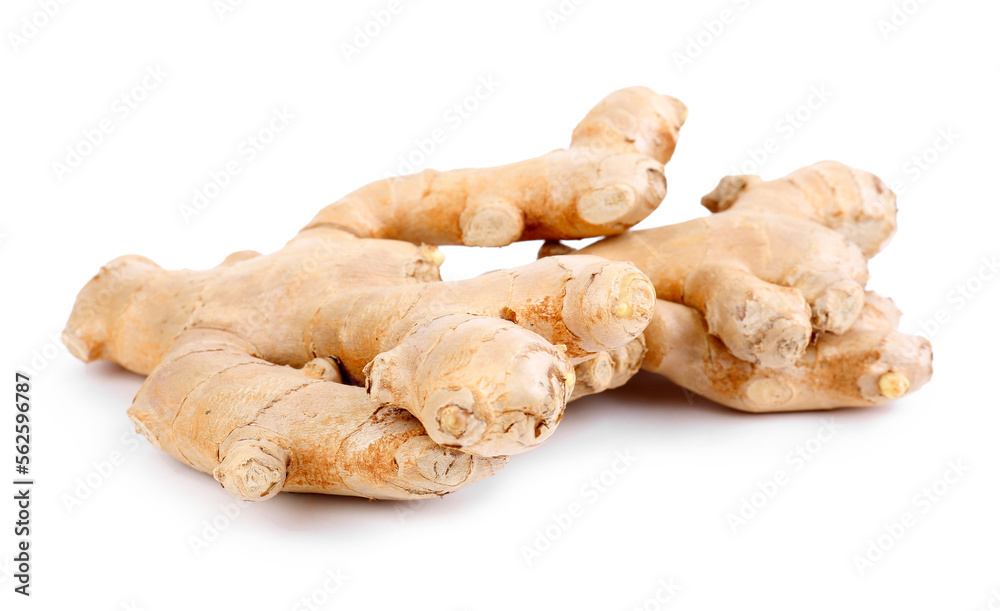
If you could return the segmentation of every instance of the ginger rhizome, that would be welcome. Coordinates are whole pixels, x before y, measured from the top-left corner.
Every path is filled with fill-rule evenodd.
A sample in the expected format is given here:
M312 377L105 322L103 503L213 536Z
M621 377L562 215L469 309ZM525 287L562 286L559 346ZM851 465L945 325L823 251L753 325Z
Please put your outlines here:
M877 405L915 391L932 375L930 343L896 331L900 315L891 301L866 290L868 262L895 232L895 196L876 176L832 162L818 163L771 182L752 176L727 176L702 202L714 215L667 227L627 232L658 205L666 194L665 170L688 112L681 102L639 86L611 93L580 122L567 149L498 168L433 171L371 183L325 208L294 238L276 253L237 252L209 271L169 271L140 256L124 256L107 264L80 292L63 337L71 353L84 360L106 359L147 377L128 412L136 427L152 444L219 481L226 490L242 499L262 501L282 491L329 493L383 499L425 498L446 494L496 473L509 458L547 440L573 399L622 385L641 367L727 406L757 412ZM453 283L440 281L441 244L498 246L529 239L549 239L535 263ZM575 253L557 240L612 235Z
M898 312L889 300L866 294L867 259L881 250L895 231L895 196L876 176L833 162L821 162L797 171L784 178L766 182L752 176L726 177L702 203L716 214L675 225L631 232L599 241L577 252L631 262L648 274L657 289L658 302L653 322L645 335L648 350L643 367L723 404L749 411L778 411L881 404L918 388L931 377L931 350L927 340L897 332ZM570 251L560 244L548 244L541 254Z
M537 158L494 168L441 171L427 170L415 175L380 180L362 188L323 209L308 226L333 226L361 237L388 238L439 245L500 246L520 240L544 239L555 240L618 234L645 218L660 204L666 193L664 166L673 155L679 131L688 114L682 102L640 86L617 91L598 104L575 128L570 146Z
M922 338L898 332L899 311L889 299L869 292L861 314L850 329L841 335L820 334L799 362L787 367L772 369L737 358L714 336L709 333L704 319L695 309L658 299L653 321L645 332L648 349L642 368L666 376L676 384L721 404L748 412L773 412L881 405L918 389L930 379L932 358L930 344Z
M106 359L149 377L129 413L138 429L154 443L195 468L213 473L230 491L246 498L266 498L289 485L293 489L388 498L443 493L497 470L507 456L529 449L550 437L570 398L622 383L637 369L643 353L634 346L651 317L656 295L650 281L632 265L586 256L557 257L459 282L439 282L440 251L399 241L358 238L329 226L306 229L279 251L266 256L242 251L210 271L166 271L143 257L125 256L109 263L81 292L63 337L70 351L83 360ZM462 469L447 470L457 451L477 458L461 458ZM449 477L435 480L429 464ZM347 468L361 469L345 480ZM366 390L339 382L368 385Z
M196 469L211 474L233 495L246 500L266 500L281 491L326 493L384 499L412 499L445 494L489 476L506 465L506 457L482 458L434 443L416 417L401 408L375 406L363 388L340 383L335 362L318 358L299 369L275 364L252 355L257 348L232 333L210 329L185 331L176 339L138 393L128 413L139 431L154 445Z
M644 352L642 332L654 313L655 292L647 277L631 265L589 257L562 257L461 282L440 282L441 252L429 244L503 245L519 239L555 239L619 233L647 216L665 197L664 164L670 159L687 112L683 103L639 86L615 92L598 104L576 128L569 149L498 168L423 173L376 182L325 208L281 251L265 256L249 251L235 253L214 270L166 271L144 257L126 256L111 262L81 291L63 337L70 351L83 360L107 359L148 377L129 412L139 432L183 462L213 475L233 494L250 500L269 498L283 489L385 498L406 498L443 494L497 471L511 455L538 445L551 435L569 400L622 384L639 369Z

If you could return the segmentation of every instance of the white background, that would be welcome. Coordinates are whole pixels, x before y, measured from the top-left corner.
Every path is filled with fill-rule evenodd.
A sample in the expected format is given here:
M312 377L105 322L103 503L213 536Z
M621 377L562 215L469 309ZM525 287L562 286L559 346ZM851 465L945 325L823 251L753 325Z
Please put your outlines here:
M32 0L7 0L1 15L0 273L4 378L33 369L33 597L13 595L13 491L6 483L0 508L0 604L5 608L170 609L191 608L291 609L311 596L324 608L501 609L521 608L663 609L981 609L1000 591L1000 447L996 379L1000 279L979 280L983 257L998 256L998 71L996 2L738 0L563 3L566 20L554 22L559 2L408 2L366 46L348 59L343 48L387 2L246 2L221 16L212 2L68 2L29 38L40 5ZM872 288L893 297L906 314L902 329L932 336L936 375L926 388L883 409L763 416L741 414L685 394L661 378L642 375L627 388L573 404L554 438L538 450L516 457L499 475L443 499L407 504L287 494L224 518L231 499L216 483L131 436L125 412L142 379L107 363L84 366L56 342L78 289L107 261L125 253L142 253L168 268L213 266L234 250L279 248L326 203L387 173L437 127L448 135L421 166L442 169L508 163L567 145L573 126L604 94L635 83L679 97L692 109L668 175L668 199L641 228L702 216L699 198L738 165L771 179L827 157L874 172L899 191L899 234L872 264ZM537 243L496 250L447 249L446 275L453 279L532 260ZM736 533L726 518L780 469L790 480ZM854 560L906 510L917 519L871 569L859 571ZM233 159L243 171L187 223L179 210ZM285 106L295 119L251 162L237 148ZM74 170L57 178L54 166L106 117L114 128ZM832 416L839 430L801 469L786 459ZM126 116L114 102L157 66L168 75ZM971 469L923 513L922 491L943 476L951 460ZM444 114L491 77L498 85L459 126ZM636 459L601 495L584 486L610 467L619 451ZM0 475L13 477L11 424L3 425ZM531 565L523 555L545 530L558 536ZM563 529L552 520L579 501L584 514ZM198 555L191 544L214 522L223 528ZM322 590L329 570L350 578L332 595ZM655 602L658 589L672 582L679 590L668 603ZM785 114L810 116L789 134ZM764 159L756 152L771 137L778 148ZM114 454L121 459L105 478L99 468ZM806 109L812 90L830 93ZM948 323L928 325L939 310ZM913 156L934 160L920 170Z

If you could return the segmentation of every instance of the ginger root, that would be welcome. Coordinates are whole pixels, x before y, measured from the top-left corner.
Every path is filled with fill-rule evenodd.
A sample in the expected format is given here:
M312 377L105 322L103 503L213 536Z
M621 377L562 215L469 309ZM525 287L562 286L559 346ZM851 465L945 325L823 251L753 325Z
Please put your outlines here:
M921 388L931 377L931 346L925 339L895 331L900 314L890 300L869 292L861 315L852 327L842 335L821 334L798 363L785 368L771 369L736 358L716 337L709 333L703 317L694 309L659 299L654 318L645 334L649 348L642 368L660 374L677 384L721 404L748 412L773 412L881 405Z
M895 332L899 314L892 302L863 290L868 279L867 258L881 250L895 231L896 197L876 176L830 161L803 168L782 179L764 182L757 177L726 177L702 203L716 214L687 222L606 238L577 252L630 262L647 273L656 287L658 299L653 321L644 335L648 349L643 366L720 403L747 411L781 411L881 404L918 389L931 377L931 348L924 339ZM540 256L573 252L562 244L548 243L540 250Z
M267 500L282 491L328 493L383 499L423 498L446 494L496 473L509 457L537 446L551 436L569 401L624 384L641 366L732 408L760 412L879 404L917 390L931 375L930 344L895 331L900 314L891 301L865 291L868 259L882 249L895 231L895 197L876 176L832 162L818 163L771 182L754 176L726 177L702 202L714 215L667 227L623 233L654 210L666 194L665 168L688 112L681 102L639 86L614 92L594 108L576 128L569 148L505 167L421 173L375 182L324 208L298 235L276 253L236 252L214 269L167 271L144 257L125 256L108 263L80 292L62 338L72 354L85 361L106 359L148 376L128 412L139 433L192 468L211 474L229 493L246 500ZM526 239L549 239L535 263L458 282L440 281L441 252L429 243L498 246ZM556 240L611 235L575 254Z
M656 294L648 278L632 265L585 256L559 257L461 282L441 282L438 269L444 258L436 248L416 243L502 245L518 239L579 237L621 232L647 215L665 196L663 166L670 158L687 111L679 101L636 86L609 95L578 125L569 149L500 168L425 173L373 183L325 209L280 251L266 256L249 250L235 253L213 270L166 271L144 257L126 256L111 262L81 290L63 336L69 350L84 361L107 359L148 377L129 413L141 433L185 463L214 475L231 493L246 499L269 498L281 490L325 492L383 498L407 498L445 493L497 471L510 455L535 447L551 435L569 400L623 384L640 366L645 349L641 334L652 318Z
M745 209L742 198L706 196L722 212L680 224L629 233L602 240L579 252L632 262L649 274L661 299L692 306L704 315L709 329L736 357L768 367L791 366L802 358L815 332L844 333L859 316L864 304L864 286L868 279L867 259L858 245L822 223L832 216L841 221L869 203L861 199L864 184L880 185L870 191L892 194L876 177L829 161L765 185L794 185L799 198L776 198L772 209L766 196L750 198ZM820 172L830 180L807 182L795 177ZM852 200L836 182L856 185ZM826 214L835 206L841 215ZM785 212L794 208L796 215Z
M557 257L459 282L440 282L438 268L443 258L436 248L389 240L358 238L329 226L306 229L275 254L236 253L211 271L166 271L147 259L130 255L111 262L81 291L63 337L71 353L84 360L107 359L150 377L130 413L142 433L193 467L214 473L230 491L251 499L249 491L284 487L278 464L286 458L305 474L305 489L344 493L368 491L378 498L400 498L401 488L442 494L452 488L385 469L398 449L393 437L379 438L384 426L420 438L419 449L437 465L454 451L491 459L526 451L549 438L570 399L624 382L642 362L641 335L652 316L656 293L647 277L629 264L584 256ZM322 444L355 440L360 426L370 438L365 461L384 466L367 474L376 480L324 480L314 473L345 457ZM222 441L251 426L281 433L271 441L284 451L252 445L257 466L230 471ZM496 462L464 461L469 473L463 484L498 468ZM315 433L298 409L326 416ZM281 416L273 426L260 423L263 415ZM314 389L311 380L318 376L327 381ZM367 391L341 383L366 384Z
M300 369L277 365L253 356L254 346L230 332L198 329L186 331L174 342L138 393L128 413L138 429L153 445L196 469L211 474L233 495L245 500L265 500L281 492L315 492L385 499L407 499L442 495L491 475L506 465L506 457L483 458L440 446L428 437L422 425L404 409L374 406L362 388L336 383L335 369L321 359Z
M871 258L887 244L896 230L896 195L875 175L831 161L824 161L805 167L777 180L765 181L754 175L728 176L722 179L714 191L702 198L702 205L714 213L736 208L743 211L753 210L777 213L819 223L838 232L861 249L866 258Z
M381 180L361 188L322 210L307 227L327 226L342 229L359 237L386 238L441 245L500 246L520 240L545 239L554 240L618 234L645 218L660 204L666 193L664 166L673 154L679 131L688 114L682 102L638 86L614 92L597 105L574 130L570 147L533 159L495 168L454 170L447 172L429 170L413 175Z

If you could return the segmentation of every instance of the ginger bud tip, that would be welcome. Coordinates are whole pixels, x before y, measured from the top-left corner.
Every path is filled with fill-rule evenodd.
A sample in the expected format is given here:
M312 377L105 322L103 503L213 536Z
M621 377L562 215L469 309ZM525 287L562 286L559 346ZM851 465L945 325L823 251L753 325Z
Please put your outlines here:
M449 405L438 411L438 418L441 426L444 431L457 438L462 436L465 432L468 426L469 412L465 409L459 406L453 405Z
M883 374L879 379L878 386L882 395L890 399L895 399L904 396L909 388L909 381L906 376L898 372L891 371Z

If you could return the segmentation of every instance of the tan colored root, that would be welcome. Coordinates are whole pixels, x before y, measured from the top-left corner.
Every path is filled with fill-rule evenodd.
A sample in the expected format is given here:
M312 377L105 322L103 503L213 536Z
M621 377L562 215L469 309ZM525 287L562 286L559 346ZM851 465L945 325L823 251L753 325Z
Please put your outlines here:
M931 376L931 348L925 340L895 332L901 314L890 300L863 290L868 278L867 259L883 247L895 230L895 197L876 176L825 161L769 183L752 176L727 177L702 202L717 215L684 223L607 238L577 252L631 262L648 274L658 291L657 313L645 333L647 351L643 367L662 374L681 385L721 403L747 411L783 411L881 404L915 391ZM575 252L559 242L547 242L538 253L540 257Z
M364 379L362 369L378 354L392 349L422 321L451 314L465 314L501 318L538 334L553 344L565 346L571 359L616 349L637 338L649 322L656 292L648 278L631 265L588 256L550 258L513 269L492 272L469 280L402 285L352 293L346 292L328 300L314 315L307 341L321 353L338 355L349 376L360 382Z
M601 352L574 360L576 384L570 401L586 396L622 386L638 372L643 362L646 350L644 334L627 344L609 352Z
M234 252L213 270L168 272L145 258L127 255L109 263L81 290L63 337L71 353L84 360L107 359L150 377L131 410L137 428L155 444L202 471L213 472L226 489L244 499L268 498L280 490L317 491L385 498L406 498L445 493L493 471L508 455L535 446L550 435L570 398L624 383L642 360L642 332L652 316L656 293L648 278L632 265L589 257L557 258L463 282L441 283L438 269L444 258L435 247L371 238L377 236L424 242L502 245L518 239L579 237L619 232L644 218L665 196L663 165L669 160L687 112L682 103L644 88L630 88L610 95L579 124L569 149L497 169L433 172L374 183L326 209L281 250L266 256L253 251ZM367 392L340 382L367 383ZM577 369L585 381L577 393Z
M710 333L720 338L733 354L738 358L771 367L779 367L798 361L804 353L811 339L810 308L804 297L796 290L766 282L735 266L707 265L695 269L688 277L683 290L686 303L704 313Z
M363 389L336 383L290 367L274 365L251 355L252 347L229 333L197 330L183 333L142 387L128 413L139 431L155 445L202 472L212 473L228 492L243 500L265 500L281 492L313 492L383 499L422 498L446 494L489 476L504 466L506 458L479 458L434 444L417 420L397 406L373 406Z
M702 316L694 309L661 300L657 302L656 316L645 333L648 349L643 368L665 376L675 383L721 404L747 412L770 412L881 405L917 390L930 379L932 372L931 344L922 338L903 334L894 329L898 312L889 300L870 293L857 324L842 335L823 334L808 349L803 359L791 367L773 369L739 359L732 355L721 342L710 334Z
M688 112L681 102L639 86L614 92L592 110L576 129L570 147L530 160L494 168L445 171L427 170L415 175L386 179L367 185L322 210L307 227L334 227L362 237L399 239L416 243L502 246L518 240L579 238L620 233L645 218L663 199L667 190L663 168L673 153L679 131Z
M857 247L835 232L819 224L781 214L736 210L669 226L631 232L602 240L577 252L631 262L650 276L659 298L695 307L707 317L710 330L739 358L772 367L790 366L802 358L813 332L843 333L860 316L868 274L867 261Z
M439 283L438 269L444 258L436 248L361 237L388 236L423 242L495 245L536 237L579 237L621 231L645 217L665 196L663 166L672 154L686 111L682 103L644 88L632 88L611 94L579 124L570 148L533 160L493 169L424 174L374 183L323 211L278 253L237 252L212 270L171 272L144 258L129 255L111 262L81 290L63 337L70 351L83 360L110 359L133 371L150 375L159 412L171 407L158 401L168 395L188 405L196 402L185 393L216 379L238 387L211 359L184 355L183 366L170 360L182 339L209 332L218 357L228 351L250 361L237 367L256 371L263 385L308 380L331 393L344 393L338 381L369 382L368 406L386 413L405 408L421 419L433 438L469 453L497 456L524 450L547 438L575 389L577 363L612 363L609 380L601 367L580 366L594 391L630 376L639 357L630 349L650 319L656 295L649 280L632 266L584 257L544 262L462 283ZM290 458L286 435L270 436L248 423L240 429L249 436L210 440L207 457L221 447L224 457L212 468L227 488L244 497L266 496L284 486L281 465ZM137 427L158 444L174 424L136 417ZM205 426L229 426L211 417L213 400L204 400ZM188 461L205 471L209 459ZM458 387L469 397L446 396ZM174 449L179 458L197 456ZM178 438L199 436L186 430Z
M219 266L205 271L167 271L142 256L125 256L108 263L80 292L62 337L72 354L87 362L98 359L113 361L132 371L148 375L182 331L189 328L210 328L230 331L251 343L267 361L299 367L317 357L337 354L315 350L307 340L315 312L328 300L347 291L368 291L383 287L422 283L439 280L440 251L396 241L362 240L341 231L327 228L303 232L274 254L251 256L239 252Z
M379 354L365 370L369 392L376 406L403 406L426 425L430 437L437 443L479 456L502 456L525 451L545 441L552 433L574 388L573 368L563 352L539 336L512 323L494 318L454 314L440 317L418 327L392 350Z
M110 359L139 374L151 371L180 332L191 327L228 330L250 342L267 361L299 367L319 356L334 356L357 382L363 381L361 369L378 354L392 348L421 321L448 314L468 314L503 318L541 335L552 343L565 345L572 357L619 348L640 335L650 318L655 294L649 279L632 265L591 257L553 258L459 282L438 282L439 250L396 241L359 239L337 230L326 228L305 231L278 252L255 256L204 271L166 271L144 257L124 256L108 264L80 293L63 336L71 351L82 360Z
M729 176L722 179L714 191L702 198L702 204L714 213L734 209L777 213L817 222L842 234L845 238L859 246L867 258L871 258L887 244L896 230L896 195L875 175L831 161L825 161L800 169L778 180L764 181L753 175Z
M359 239L333 228L314 228L301 233L280 251L269 255L237 253L217 268L205 271L165 271L146 259L126 256L111 263L82 291L64 335L72 352L83 359L110 359L142 374L153 370L179 335L187 329L215 329L229 332L252 346L254 355L273 364L304 367L308 376L336 374L357 385L368 381L376 404L405 408L417 417L435 441L478 455L497 456L519 453L544 441L554 428L573 389L571 360L616 350L639 337L651 318L656 293L647 277L631 265L587 256L557 257L459 282L438 282L438 250L390 240ZM447 418L439 414L441 397L454 388L464 388L467 394L460 406L475 417L464 430L457 424L458 412ZM475 325L459 324L460 315L482 317ZM505 347L485 361L486 345ZM316 359L329 359L329 368Z
M688 108L676 98L657 94L646 87L630 87L616 91L605 98L578 124L573 133L571 148L638 152L651 157L666 165L672 157L676 146L679 131L688 117Z

